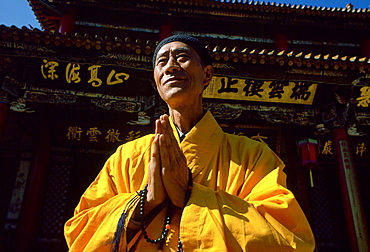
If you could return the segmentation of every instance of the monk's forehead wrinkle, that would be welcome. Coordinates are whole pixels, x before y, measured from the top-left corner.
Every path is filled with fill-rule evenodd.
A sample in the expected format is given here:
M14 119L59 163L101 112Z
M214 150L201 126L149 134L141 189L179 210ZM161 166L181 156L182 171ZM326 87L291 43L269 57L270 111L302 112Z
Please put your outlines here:
M189 54L192 54L192 52L191 48L187 47L180 47L178 48L168 48L160 51L158 54L157 58L164 56L166 56L173 53L174 54L178 54L182 52L185 52Z

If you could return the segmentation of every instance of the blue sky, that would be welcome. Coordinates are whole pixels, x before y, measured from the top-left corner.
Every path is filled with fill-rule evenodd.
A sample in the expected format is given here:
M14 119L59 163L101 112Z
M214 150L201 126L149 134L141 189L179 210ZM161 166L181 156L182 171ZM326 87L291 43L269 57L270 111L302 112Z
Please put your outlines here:
M36 19L29 4L27 0L0 0L0 23L9 26L14 25L20 28L23 26L30 27L30 26L41 29L40 25ZM354 6L354 8L369 8L370 0L275 0L271 1L263 1L266 2L285 3L305 5L311 6L334 7L345 7L347 3L352 3Z

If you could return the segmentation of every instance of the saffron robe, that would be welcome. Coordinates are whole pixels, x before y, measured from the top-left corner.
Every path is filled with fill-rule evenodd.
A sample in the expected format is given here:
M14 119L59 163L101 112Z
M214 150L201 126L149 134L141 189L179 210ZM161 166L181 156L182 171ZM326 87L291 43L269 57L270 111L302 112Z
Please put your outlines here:
M188 203L182 212L173 214L173 223L165 244L164 251L176 250L179 234L185 251L280 251L314 251L314 238L308 222L304 214L291 191L286 188L286 177L283 171L284 164L266 144L241 136L224 133L209 111L202 118L192 129L180 145L193 175L194 187ZM110 157L97 177L82 196L73 216L65 225L65 235L70 251L110 251L112 242L118 221L129 200L135 197L137 191L143 189L148 180L148 166L150 159L150 151L153 135L148 135L120 146L114 154ZM127 244L124 230L119 251L130 249L137 251L158 251L158 245L147 243L140 235L140 231L130 244ZM148 226L147 231L150 238L155 239L159 237L162 231L165 212L165 208ZM134 207L128 209L125 227L132 214ZM171 122L175 137L179 140L175 125Z

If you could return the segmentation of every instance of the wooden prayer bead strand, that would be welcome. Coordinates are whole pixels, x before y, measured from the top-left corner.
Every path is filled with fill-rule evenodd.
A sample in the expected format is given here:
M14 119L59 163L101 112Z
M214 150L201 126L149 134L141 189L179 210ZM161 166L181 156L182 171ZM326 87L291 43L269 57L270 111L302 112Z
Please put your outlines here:
M156 244L160 243L159 248L160 251L163 247L163 242L169 231L171 227L170 228L171 220L171 215L172 205L169 201L168 203L165 220L164 221L164 225L162 233L160 237L156 239L152 239L148 237L148 235L146 231L144 214L145 204L145 200L147 193L147 184L144 189L140 191L140 200L139 204L140 216L141 230L145 240L149 243Z

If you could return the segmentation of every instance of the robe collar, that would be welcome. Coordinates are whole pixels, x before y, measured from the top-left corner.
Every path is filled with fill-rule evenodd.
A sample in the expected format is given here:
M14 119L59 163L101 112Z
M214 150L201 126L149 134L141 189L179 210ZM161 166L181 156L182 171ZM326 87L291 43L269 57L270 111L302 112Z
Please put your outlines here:
M181 143L180 142L179 135L175 125L170 116L170 123L174 133L175 137L180 144L180 146L187 160L188 166L193 172L193 178L208 164L213 154L219 150L219 146L221 145L224 133L219 125L215 119L209 111L207 111L202 118L189 132Z

